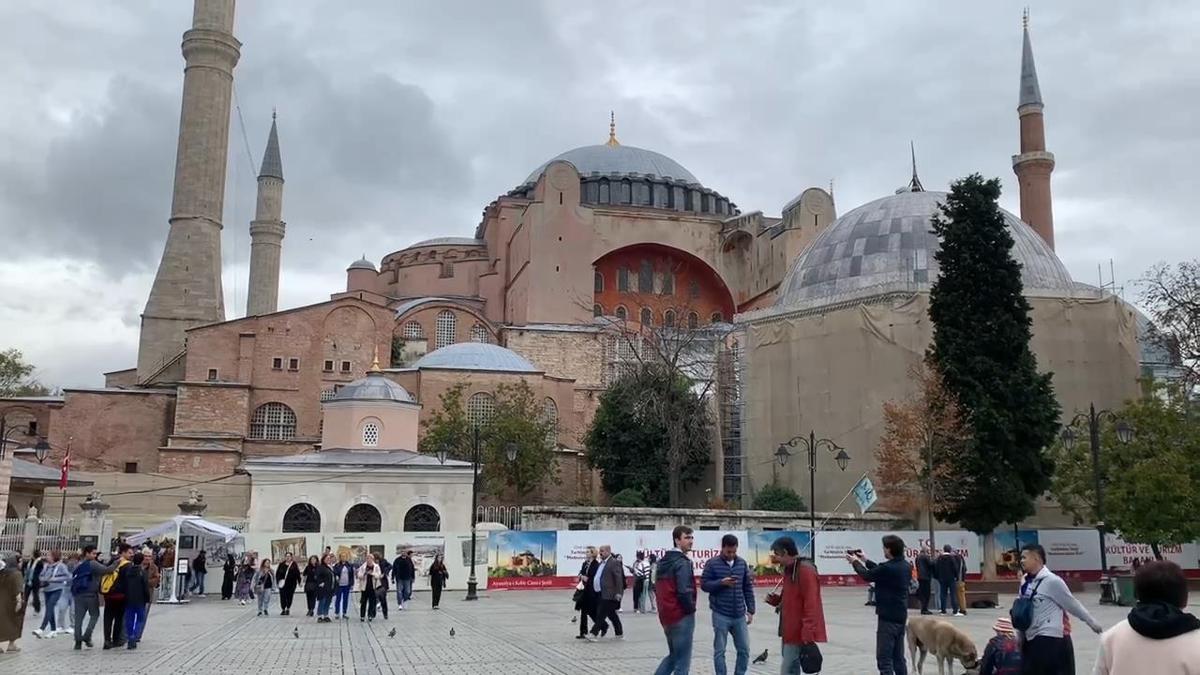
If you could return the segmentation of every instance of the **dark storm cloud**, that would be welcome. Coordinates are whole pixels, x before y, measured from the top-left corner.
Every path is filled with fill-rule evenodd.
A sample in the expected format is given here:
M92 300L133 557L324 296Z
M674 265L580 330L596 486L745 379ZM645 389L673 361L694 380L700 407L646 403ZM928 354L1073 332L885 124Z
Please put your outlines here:
M239 2L235 33L244 44L235 75L238 110L233 114L224 237L229 314L242 312L255 182L273 107L278 107L285 177L283 306L319 301L344 283L344 265L364 253L373 260L425 236L470 235L487 203L522 181L532 168L571 147L604 142L609 109L616 110L620 141L668 154L745 209L773 214L805 188L834 181L839 212L889 193L909 179L908 143L915 140L921 179L932 190L975 170L1004 180L1004 206L1019 210L1010 156L1018 151L1016 104L1021 42L1019 3L741 2L368 2L296 2ZM109 276L138 275L139 281L105 287L126 294L110 310L126 318L141 304L166 231L182 78L179 37L190 20L190 3L37 3L0 3L0 100L20 102L0 116L0 213L0 236L20 243L9 265L66 257L99 263L86 269ZM1200 4L1179 1L1133 2L1033 2L1032 35L1046 108L1047 140L1059 163L1053 179L1058 251L1078 280L1094 281L1096 264L1114 257L1119 279L1134 278L1155 261L1182 259L1197 250L1192 204L1200 145L1194 111L1200 102Z

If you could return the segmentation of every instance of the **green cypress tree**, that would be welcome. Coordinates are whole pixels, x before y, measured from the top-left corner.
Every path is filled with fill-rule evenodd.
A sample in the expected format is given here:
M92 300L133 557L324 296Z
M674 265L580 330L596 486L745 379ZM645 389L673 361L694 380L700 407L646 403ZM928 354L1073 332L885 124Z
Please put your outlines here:
M978 173L953 182L950 193L931 222L942 243L936 257L941 273L931 288L929 314L935 330L928 355L942 372L947 388L955 394L972 427L974 438L951 473L959 488L957 498L941 508L938 517L980 534L987 534L1003 523L1019 521L1034 514L1035 500L1049 489L1053 465L1047 453L1059 429L1060 408L1054 395L1050 373L1040 373L1029 345L1031 337L1030 305L1022 293L1021 267L1012 256L1013 240L997 202L1001 190L999 179L984 180Z

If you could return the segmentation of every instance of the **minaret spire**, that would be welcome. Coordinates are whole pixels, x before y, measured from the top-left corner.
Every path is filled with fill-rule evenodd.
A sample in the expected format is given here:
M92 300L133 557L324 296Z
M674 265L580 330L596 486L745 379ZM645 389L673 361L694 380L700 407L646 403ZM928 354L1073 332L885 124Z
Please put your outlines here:
M1054 234L1050 176L1055 166L1054 155L1046 150L1043 110L1044 106L1035 65L1029 29L1029 13L1027 8L1023 15L1023 38L1018 109L1020 129L1020 153L1012 157L1014 171L1017 176L1020 195L1021 218L1035 230L1053 250Z
M910 140L910 150L912 165L912 173L909 186L909 190L913 192L920 192L924 191L923 187L918 177L915 155L915 146L914 142Z
M615 112L610 110L610 133L609 138L606 144L610 147L615 147L620 145L620 144L616 137L615 128Z
M220 240L226 177L233 71L239 59L241 43L232 35L236 0L195 0L192 27L184 33L181 48L185 63L182 100L169 227L160 263L141 320L137 370L139 383L148 383L162 375L164 367L183 352L187 328L225 320L221 275L222 267Z
M272 111L272 121L258 179L258 189L255 218L250 224L251 247L246 315L251 316L269 314L277 311L282 245L287 225L281 220L282 202L282 192L284 183L275 110Z

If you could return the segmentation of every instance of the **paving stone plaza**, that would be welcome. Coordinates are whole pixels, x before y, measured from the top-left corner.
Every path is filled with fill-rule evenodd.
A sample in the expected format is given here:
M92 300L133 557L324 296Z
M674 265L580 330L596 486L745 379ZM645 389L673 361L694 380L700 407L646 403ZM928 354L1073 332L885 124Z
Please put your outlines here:
M442 610L430 610L428 594L418 593L406 611L392 613L390 620L364 624L355 619L322 626L302 616L256 618L254 608L208 598L182 606L154 605L139 650L102 651L98 624L95 650L72 651L70 637L41 640L32 637L33 614L27 618L21 653L0 655L0 673L48 672L197 673L385 674L458 674L503 673L580 675L585 674L651 674L666 649L656 616L622 612L627 638L593 643L574 639L578 627L571 623L570 591L506 591L486 593L478 602L466 603L457 592L444 598ZM827 675L868 675L874 672L874 616L862 588L826 588L823 592L830 642L823 646ZM766 664L751 666L750 673L778 673L779 653L774 614L765 614L751 626L752 653L771 650ZM713 674L710 618L705 597L700 600L692 673ZM981 650L991 634L990 625L1004 610L973 610L968 617L951 619L969 633ZM1077 673L1092 673L1098 637L1074 621ZM1098 605L1098 592L1088 591L1078 596L1105 628L1123 619L1127 609ZM924 672L937 673L935 665L928 661ZM394 639L386 636L393 626L398 629ZM727 658L732 673L732 642ZM1012 597L1000 597L1006 608Z

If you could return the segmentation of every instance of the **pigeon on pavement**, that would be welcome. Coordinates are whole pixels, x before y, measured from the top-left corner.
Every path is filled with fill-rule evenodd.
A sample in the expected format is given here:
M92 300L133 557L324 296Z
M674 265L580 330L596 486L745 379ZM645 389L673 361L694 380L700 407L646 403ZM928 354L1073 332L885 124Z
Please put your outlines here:
M293 634L295 638L299 638L300 636L298 629L298 627L294 627L293 632Z
M452 626L449 633L451 637L454 637L455 635L455 630Z
M388 634L387 634L389 638L395 637L396 633L396 629L394 626L389 632Z
M768 655L768 650L764 650L763 652L754 659L752 663L757 664L766 662Z

